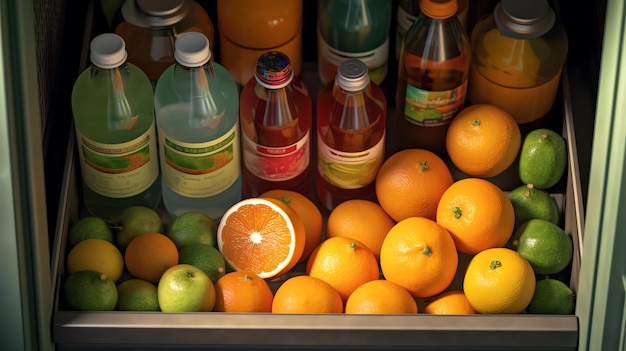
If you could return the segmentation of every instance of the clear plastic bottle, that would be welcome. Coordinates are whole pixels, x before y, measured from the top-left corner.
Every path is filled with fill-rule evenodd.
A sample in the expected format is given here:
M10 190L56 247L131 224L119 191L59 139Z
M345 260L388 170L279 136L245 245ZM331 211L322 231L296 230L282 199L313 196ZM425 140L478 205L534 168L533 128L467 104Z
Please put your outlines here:
M338 65L349 58L358 59L364 62L367 66L371 80L377 84L381 84L386 77L388 72L389 39L391 16L391 2L384 0L319 0L318 5L318 37L317 41L318 49L318 69L320 78L323 84L333 81L337 73Z
M302 0L261 1L255 0L217 0L217 11L218 31L220 39L220 57L219 61L233 76L238 83L243 86L254 76L257 59L267 51L279 51L289 56L295 76L299 76L302 68L302 4Z
M177 63L167 68L155 86L155 111L159 135L164 207L173 216L192 211L202 212L217 221L229 207L241 199L241 180L239 128L239 93L236 83L226 69L214 62L210 62L211 53L208 38L199 32L188 32L180 35L176 40L175 56Z
M396 135L397 149L420 148L430 150L442 157L446 155L445 138L450 121L464 106L468 81L470 60L470 49L468 37L456 16L457 8L457 0L421 0L420 5L421 13L404 38L399 62L396 95Z
M148 76L154 84L166 68L174 64L174 43L177 36L183 32L194 31L203 33L212 44L214 37L214 26L208 14L199 4L192 0L126 0L121 8L122 21L115 28L115 32L124 38L127 45L128 55L128 61L140 67Z
M82 193L85 207L92 214L100 217L111 223L116 222L120 212L127 207L137 205L144 206L156 209L160 203L161 193L158 178L159 174L157 145L152 87L145 73L136 66L126 61L127 55L124 41L118 34L106 33L93 38L90 45L91 66L80 74L73 87L71 101L83 184Z
M283 53L272 51L260 56L257 63L255 76L244 86L240 98L240 121L243 133L243 197L257 196L268 190L275 189L287 189L297 191L308 197L312 188L310 172L311 158L312 100L307 88L303 82L295 76L288 57Z
M335 81L327 84L320 94L317 103L316 113L317 121L317 175L316 186L318 198L323 205L330 210L346 200L358 198L376 201L374 182L378 171L383 162L385 153L386 116L387 106L384 94L380 87L369 79L367 67L361 60L350 59L341 63Z
M568 42L566 34L546 0L530 0L523 2L512 0L503 0L496 5L493 13L477 22L472 32L472 60L468 92L468 99L471 104L484 103L493 104L507 111L521 124L530 123L547 115L552 107L558 90L562 68L566 59L568 48Z

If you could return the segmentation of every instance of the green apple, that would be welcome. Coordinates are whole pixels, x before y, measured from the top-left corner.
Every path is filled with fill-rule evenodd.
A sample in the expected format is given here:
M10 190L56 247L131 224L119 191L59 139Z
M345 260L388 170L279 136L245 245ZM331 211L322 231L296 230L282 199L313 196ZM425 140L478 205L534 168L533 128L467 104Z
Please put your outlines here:
M165 230L163 221L158 213L154 210L148 207L140 206L132 206L123 210L118 219L118 226L113 227L118 230L116 237L116 242L118 247L121 251L125 251L126 248L131 240L138 235L147 232L155 232L163 234Z
M213 283L209 276L199 268L188 264L178 264L165 271L158 283L157 290L159 306L163 312L209 312L213 310L215 302L215 288Z

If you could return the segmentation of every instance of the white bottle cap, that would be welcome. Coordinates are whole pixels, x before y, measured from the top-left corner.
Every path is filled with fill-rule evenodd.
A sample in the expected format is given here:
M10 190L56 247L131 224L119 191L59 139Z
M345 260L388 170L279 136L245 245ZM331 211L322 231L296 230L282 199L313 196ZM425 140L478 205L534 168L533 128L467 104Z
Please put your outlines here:
M336 84L342 89L348 91L359 91L367 87L370 82L367 65L358 59L350 59L340 63L338 67L338 73L335 80Z
M97 36L90 42L90 61L96 66L106 69L110 69L118 67L127 60L127 53L125 49L125 43L122 37L113 33L105 33Z
M199 32L185 32L178 36L175 42L175 51L174 56L177 62L182 65L188 67L198 67L207 63L211 57L211 55L208 38L203 34Z
M186 0L126 0L121 7L122 18L127 22L138 27L146 28L171 26L182 21L192 8L193 2Z

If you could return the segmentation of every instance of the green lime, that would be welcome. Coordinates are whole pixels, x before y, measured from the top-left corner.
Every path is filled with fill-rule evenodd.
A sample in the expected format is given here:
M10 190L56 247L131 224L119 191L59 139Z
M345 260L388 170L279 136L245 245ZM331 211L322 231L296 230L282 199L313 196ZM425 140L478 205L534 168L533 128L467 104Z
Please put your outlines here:
M115 244L115 241L113 233L108 224L102 218L94 216L87 216L79 219L71 225L68 234L68 240L67 244L69 248L71 248L81 241L92 238L105 240L114 244Z
M531 219L520 226L515 232L514 237L518 239L514 241L515 250L530 262L536 274L547 275L559 273L568 266L572 259L573 255L573 244L570 237L565 233L563 229L553 223L543 219Z
M213 282L216 282L220 277L224 275L226 271L225 266L225 261L218 249L211 245L200 243L193 244L190 244L179 250L179 264L189 264L201 269L210 277Z
M547 189L557 184L564 174L567 163L567 149L564 138L550 129L540 128L530 132L525 138L520 151L519 166L519 175L522 182L526 184L533 184L536 188Z
M528 307L529 313L563 315L572 314L575 306L575 297L573 291L564 283L555 279L548 278L537 281L534 295Z
M160 311L159 307L157 293L157 286L147 281L140 279L130 279L121 283L117 286L118 296L117 306L116 309L122 311Z
M138 235L147 232L151 232L164 233L164 224L159 214L154 210L148 207L140 206L132 206L123 210L118 219L118 227L116 227L119 231L116 237L116 242L119 249L124 251L131 240Z
M71 274L66 277L64 284L64 295L69 306L78 310L87 311L110 311L114 310L118 299L117 289L115 283L104 274L99 272L88 270L83 270Z
M217 242L217 224L213 219L201 212L188 212L176 217L171 223L166 234L175 243L179 250L187 245L195 243L201 243L213 246L215 247Z
M528 220L537 218L544 219L555 224L559 223L559 210L555 200L550 195L547 191L540 189L534 188L533 184L522 185L512 190L507 196L513 205L515 214L515 226L516 228Z

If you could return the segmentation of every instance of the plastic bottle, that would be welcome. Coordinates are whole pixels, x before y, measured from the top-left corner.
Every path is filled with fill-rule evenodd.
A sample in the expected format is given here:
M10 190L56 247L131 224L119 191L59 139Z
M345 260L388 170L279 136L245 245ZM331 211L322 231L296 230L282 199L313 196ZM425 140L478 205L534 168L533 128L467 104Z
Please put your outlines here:
M399 64L396 94L396 140L398 149L415 148L427 149L443 157L446 153L445 140L447 129L452 118L464 107L470 63L470 49L468 37L455 15L457 8L457 0L422 0L420 4L421 12L418 18L408 31L403 41Z
M90 57L92 64L79 75L73 87L71 101L83 185L82 192L85 207L93 215L98 216L111 223L117 222L117 218L120 212L127 207L138 205L156 209L160 203L161 193L158 182L159 170L152 87L148 78L138 67L126 61L127 55L124 41L118 34L106 33L93 38L90 45Z
M419 5L420 0L399 0L397 5L396 22L396 36L395 55L398 59L400 55L401 46L404 36L413 23L416 21L420 12ZM458 0L458 9L456 15L463 27L467 29L468 5L469 0Z
M319 0L318 5L318 37L317 41L318 49L318 70L320 78L323 84L333 81L337 73L338 65L349 58L358 59L364 62L368 67L370 79L378 85L386 78L388 71L389 39L391 16L391 2L384 0Z
M243 88L240 99L240 122L243 133L243 197L257 196L268 190L275 189L287 189L297 191L306 196L310 194L312 188L310 172L311 154L312 101L306 85L295 76L288 57L283 53L272 51L259 56L255 75Z
M196 32L188 32L180 35L175 42L176 49L175 56L177 62L166 70L157 82L155 90L155 111L159 135L163 196L165 208L173 216L192 211L202 212L217 221L229 207L241 199L241 180L239 128L239 94L237 86L231 75L220 64L210 61L211 53L208 39L203 34Z
M383 162L385 153L386 116L387 106L384 94L380 87L370 80L367 71L367 66L360 60L350 59L341 63L335 81L327 84L321 92L317 101L316 115L317 119L317 157L318 161L316 187L319 201L330 210L345 200L358 198L376 201L374 182L378 171Z
M115 28L115 32L124 38L127 45L128 55L128 61L140 67L148 76L154 84L166 68L174 64L174 43L177 36L183 32L194 31L203 33L212 44L214 37L214 26L208 14L199 4L192 0L126 0L121 8L122 21Z
M217 7L218 29L220 40L220 61L242 87L255 75L257 59L267 51L280 51L289 57L295 75L299 77L302 66L302 0L261 1L255 0L217 0Z
M530 123L548 114L553 105L558 89L562 68L566 59L568 48L567 36L546 0L531 0L523 2L512 0L502 0L495 8L492 14L478 22L472 32L472 60L468 93L468 99L471 104L482 103L493 104L506 110L521 124Z

